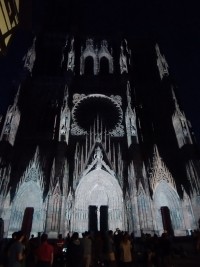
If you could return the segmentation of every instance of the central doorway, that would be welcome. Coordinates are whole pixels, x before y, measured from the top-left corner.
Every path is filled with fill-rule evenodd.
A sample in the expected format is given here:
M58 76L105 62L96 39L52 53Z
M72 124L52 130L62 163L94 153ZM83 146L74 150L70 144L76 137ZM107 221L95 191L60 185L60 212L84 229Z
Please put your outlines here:
M173 235L173 230L171 220L170 211L168 207L166 206L162 206L161 209L161 213L163 225L164 232L165 230L169 235Z
M90 171L86 176L82 177L79 183L75 192L75 201L72 216L72 222L70 231L82 233L89 230L103 230L101 231L111 230L115 231L116 228L125 229L124 216L124 212L123 193L119 184L116 178L107 172L101 169L97 169Z
M89 231L94 232L99 231L104 232L108 231L108 206L104 205L103 205L99 207L92 205L90 205L89 208Z

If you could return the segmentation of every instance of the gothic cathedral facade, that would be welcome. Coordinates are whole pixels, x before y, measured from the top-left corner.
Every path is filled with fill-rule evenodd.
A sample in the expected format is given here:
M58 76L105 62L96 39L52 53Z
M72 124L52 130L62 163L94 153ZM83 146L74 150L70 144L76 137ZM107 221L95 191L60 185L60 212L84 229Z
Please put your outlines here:
M35 37L24 59L24 74L14 101L1 121L1 132L0 137L1 147L0 216L4 222L4 237L10 236L14 232L22 229L29 233L35 234L45 232L52 238L76 231L81 233L87 230L95 231L119 228L139 236L143 233L160 234L165 230L176 236L188 235L189 231L197 228L200 216L200 163L191 126L179 104L176 94L176 88L172 80L167 62L158 44L152 41L102 38L98 36L87 37L49 31Z

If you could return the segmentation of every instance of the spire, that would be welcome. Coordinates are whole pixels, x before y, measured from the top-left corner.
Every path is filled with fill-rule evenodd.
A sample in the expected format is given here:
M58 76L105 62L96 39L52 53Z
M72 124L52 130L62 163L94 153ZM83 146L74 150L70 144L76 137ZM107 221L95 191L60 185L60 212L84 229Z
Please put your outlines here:
M20 85L17 92L17 93L15 97L13 105L8 107L7 113L5 119L1 134L0 139L0 140L4 140L9 142L12 145L14 145L15 140L19 125L21 116L21 114L18 108L18 103L20 92Z
M172 121L176 135L177 140L179 148L186 144L193 144L192 138L190 132L190 124L187 120L185 115L184 112L181 111L178 104L173 87L172 88L172 94L175 104L175 111L172 117Z
M15 107L16 108L18 104L20 92L21 90L21 85L19 85L16 95L15 95L13 107Z
M176 114L180 116L180 117L184 117L184 115L181 111L176 97L173 86L171 88L172 92L172 96L175 104Z
M169 76L168 67L168 65L164 55L161 54L158 44L156 44L155 49L156 49L157 59L157 64L161 80L162 80L164 76Z

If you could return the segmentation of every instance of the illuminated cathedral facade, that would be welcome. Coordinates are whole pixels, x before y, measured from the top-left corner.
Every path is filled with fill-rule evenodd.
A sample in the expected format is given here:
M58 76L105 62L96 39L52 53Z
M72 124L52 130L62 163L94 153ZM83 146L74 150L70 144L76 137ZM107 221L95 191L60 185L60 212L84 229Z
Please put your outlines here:
M120 229L139 236L143 233L148 233L161 235L165 230L176 236L185 236L192 230L197 228L200 216L200 163L191 126L179 104L176 94L176 88L170 76L170 71L166 60L158 44L152 41L122 39L116 40L96 37L79 37L68 34L58 34L50 31L35 37L23 60L24 62L23 77L12 105L8 107L8 111L1 119L1 129L0 140L1 146L0 215L4 223L4 236L8 237L14 232L21 229L29 234L48 233L49 237L55 238L60 234L65 235L70 232L101 231Z

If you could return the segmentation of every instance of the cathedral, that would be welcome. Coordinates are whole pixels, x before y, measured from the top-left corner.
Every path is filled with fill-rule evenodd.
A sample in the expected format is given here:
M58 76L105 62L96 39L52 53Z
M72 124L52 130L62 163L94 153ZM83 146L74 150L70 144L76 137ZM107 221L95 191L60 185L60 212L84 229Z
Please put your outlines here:
M21 229L29 235L45 232L52 238L74 232L114 230L118 228L138 236L145 233L161 235L164 230L175 236L189 235L191 230L198 228L200 217L200 162L191 125L184 113L179 102L176 90L176 85L171 76L170 69L160 46L156 40L138 39L127 37L116 37L78 34L59 28L55 24L33 38L32 42L23 59L23 74L15 97L0 121L0 176L0 216L3 222L4 237L10 237L12 233Z

